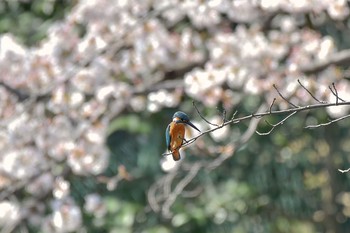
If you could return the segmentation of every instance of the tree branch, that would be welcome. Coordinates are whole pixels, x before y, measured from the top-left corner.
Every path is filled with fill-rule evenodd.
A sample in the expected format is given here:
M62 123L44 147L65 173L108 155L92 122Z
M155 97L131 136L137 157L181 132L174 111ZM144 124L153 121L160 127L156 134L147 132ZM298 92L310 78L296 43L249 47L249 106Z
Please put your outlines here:
M343 50L337 53L332 54L327 60L322 61L318 61L314 63L303 66L302 66L300 70L306 74L311 74L319 72L327 68L331 65L350 65L350 49L346 49L348 50Z
M299 84L304 90L308 92L308 93L313 99L319 103L326 103L326 101L321 101L314 96L311 92L311 91L306 88L301 82L299 79L297 80Z
M195 177L198 173L200 169L202 166L200 162L194 163L191 169L185 177L178 183L174 189L170 194L164 203L162 207L162 215L167 218L170 218L172 215L170 209L170 208L173 204L178 196L184 189Z
M308 129L312 129L317 128L323 126L327 126L331 124L345 119L350 117L350 113L349 115L346 115L336 119L330 121L326 123L324 123L313 125L309 125L304 128Z
M191 144L199 138L207 134L217 130L228 125L233 124L239 123L239 122L252 119L252 118L268 116L269 115L275 115L288 114L300 112L310 110L324 108L334 106L350 106L350 101L345 101L347 102L333 103L320 103L304 106L300 106L295 108L291 108L283 110L268 111L264 112L259 112L245 116L237 118L234 118L230 120L223 123L223 124L208 130L204 131L198 135L188 140L186 140L188 141L181 146L185 147ZM168 152L170 153L165 153L162 155L169 155L172 153Z
M25 93L22 91L12 87L4 82L2 81L0 81L0 86L2 86L9 92L17 97L20 102L21 102L29 98L30 96L26 93Z
M277 92L281 98L292 106L296 108L298 107L298 106L289 101L286 97L284 97L278 89L274 83L273 86L273 87Z
M338 169L338 171L342 173L346 173L350 171L350 168L344 170Z

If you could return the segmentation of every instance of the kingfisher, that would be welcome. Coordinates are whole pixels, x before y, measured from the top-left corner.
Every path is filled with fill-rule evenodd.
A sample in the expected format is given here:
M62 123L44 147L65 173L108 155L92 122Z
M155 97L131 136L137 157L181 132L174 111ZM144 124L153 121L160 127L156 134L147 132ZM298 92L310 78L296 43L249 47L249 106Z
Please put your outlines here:
M172 122L167 126L166 131L166 142L167 148L172 154L174 160L176 161L180 160L181 157L179 151L185 140L184 136L185 134L185 125L188 125L200 132L200 131L194 124L190 122L189 117L184 112L178 111L173 115Z

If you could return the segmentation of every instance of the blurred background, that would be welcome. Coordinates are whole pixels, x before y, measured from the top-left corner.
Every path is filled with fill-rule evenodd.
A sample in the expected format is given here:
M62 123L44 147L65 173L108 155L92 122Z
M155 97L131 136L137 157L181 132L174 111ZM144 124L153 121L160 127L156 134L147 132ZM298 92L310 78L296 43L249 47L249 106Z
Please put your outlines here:
M0 8L0 232L55 232L168 233L172 232L279 233L350 233L350 174L337 171L349 168L350 139L348 118L326 126L309 129L304 128L349 115L349 106L339 106L299 112L269 133L273 125L288 116L283 114L245 120L204 135L181 151L182 160L175 162L166 155L165 130L176 110L186 111L194 124L203 131L214 128L201 117L219 126L223 121L265 111L293 108L273 87L273 83L285 99L299 106L328 102L350 100L349 65L350 57L349 2L345 0L296 0L163 0L159 1L117 0L1 0ZM186 139L197 135L195 131L187 130ZM336 100L335 91L341 99ZM196 110L193 101L202 116Z

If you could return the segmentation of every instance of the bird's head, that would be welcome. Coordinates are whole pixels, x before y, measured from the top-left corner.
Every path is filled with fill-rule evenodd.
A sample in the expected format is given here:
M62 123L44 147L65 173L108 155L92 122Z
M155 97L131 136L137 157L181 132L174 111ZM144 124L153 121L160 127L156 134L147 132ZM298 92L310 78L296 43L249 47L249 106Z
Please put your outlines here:
M200 131L194 124L190 122L189 118L186 113L179 111L177 112L173 115L173 122L186 124L190 126L200 132Z

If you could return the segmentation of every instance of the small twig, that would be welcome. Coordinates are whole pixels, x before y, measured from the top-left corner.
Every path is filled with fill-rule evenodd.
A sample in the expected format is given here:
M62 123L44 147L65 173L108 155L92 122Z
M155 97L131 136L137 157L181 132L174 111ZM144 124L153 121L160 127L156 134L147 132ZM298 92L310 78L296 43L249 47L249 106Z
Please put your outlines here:
M193 105L195 108L200 117L207 123L210 125L217 127L220 125L216 124L210 122L201 114L196 105L194 101L193 102L192 101Z
M269 125L270 127L271 125L271 129L268 131L264 133L260 132L257 130L254 132L261 136L264 136L269 134L273 131L276 126L275 126L269 122L270 121L265 120L265 123Z
M274 83L273 86L275 90L276 90L280 97L292 106L296 108L297 108L299 107L288 100L288 99L284 97L278 89Z
M306 91L307 91L310 96L319 103L326 103L326 101L321 101L314 96L311 92L311 91L306 88L301 82L299 79L297 80L300 86Z
M266 124L272 127L275 125L271 123L267 120L264 120Z
M338 171L342 173L346 173L350 171L350 168L344 170L338 169Z
M12 87L4 82L2 81L0 81L0 86L2 86L9 92L14 95L18 98L19 102L22 102L30 97L27 93L25 93L22 91Z
M231 120L235 119L235 117L238 112L237 109L233 114Z
M223 125L226 121L226 112L227 114L226 109L223 109L222 112L222 123ZM218 109L218 111L219 111L219 110Z
M274 98L269 108L269 111L271 115L272 109L272 108L276 100L276 98Z
M269 123L266 119L265 122L269 125L273 127L267 132L263 133L262 133L258 131L256 131L257 134L261 136L265 136L271 133L277 126L281 125L288 119L292 116L298 112L296 111L295 111L291 113L284 118L280 121L277 123L273 124Z
M264 132L260 132L256 130L256 133L261 136L265 136L268 135L273 131L275 127L272 127L269 131L262 133Z
M337 90L335 87L335 85L333 82L331 87L330 85L329 88L332 93L336 98L336 104L337 106L340 99L342 102L346 102L346 101L339 97ZM332 88L333 86L334 90Z
M331 91L334 96L337 96L335 92L333 90L331 86L328 86L329 90Z
M327 59L326 60L318 61L315 62L301 67L301 71L307 74L311 74L319 72L325 69L331 65L343 65L348 66L350 63L350 49L346 49L333 54Z
M345 119L350 117L350 113L349 115L346 115L336 119L330 121L326 123L324 123L313 125L309 125L303 128L309 129L313 129L316 128L323 126L327 126L331 124Z
M333 81L332 85L334 89L336 97L336 104L338 104L339 100L338 92L335 86L334 82Z

